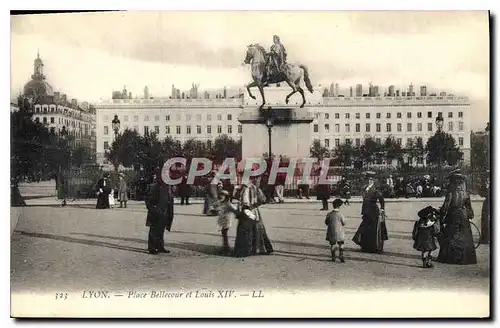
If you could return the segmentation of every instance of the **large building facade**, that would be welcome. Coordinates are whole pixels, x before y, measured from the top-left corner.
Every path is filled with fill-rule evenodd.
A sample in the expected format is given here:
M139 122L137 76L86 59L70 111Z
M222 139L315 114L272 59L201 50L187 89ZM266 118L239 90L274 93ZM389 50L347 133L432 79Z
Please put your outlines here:
M470 118L471 112L470 103L467 97L446 96L374 97L324 97L318 90L311 94L306 92L306 107L315 118L310 125L310 140L320 140L322 144L331 149L348 141L354 145L361 145L368 136L382 143L390 135L405 148L410 139L422 137L424 144L436 131L435 119L441 112L444 119L443 131L452 134L459 148L464 152L464 162L470 162ZM241 138L243 126L236 119L245 110L252 108L256 110L261 103L261 99L256 89L256 99L251 99L246 92L242 98L222 99L117 99L103 101L96 105L96 122L97 158L99 163L106 164L104 153L110 146L114 138L111 122L116 114L120 121L120 133L127 129L133 129L142 134L153 132L161 139L170 136L182 142L190 139L213 140L218 136L225 134L235 139ZM291 90L286 87L273 86L265 90L266 106L277 107L296 107L300 105L301 99L298 93L292 96L288 104L284 104L284 99Z
M30 81L26 83L23 89L23 93L19 98L19 102L23 110L27 110L32 112L34 120L43 124L53 133L58 134L63 133L74 138L74 146L82 146L88 149L90 154L96 154L95 113L92 106L86 102L79 103L76 99L68 99L66 95L58 92L54 92L52 86L47 82L43 70L44 64L38 53L37 57L34 61L34 71Z
M470 154L471 112L470 103L468 97L444 96L413 96L409 97L354 97L324 98L321 106L315 106L314 111L315 118L311 126L311 132L313 139L319 139L327 148L334 148L340 144L350 142L354 145L363 144L364 140L369 137L381 142L391 136L404 148L413 139L421 137L424 143L437 132L436 119L440 112L444 120L443 131L452 135L460 149L464 152L464 163L470 162Z
M207 141L213 140L221 135L226 135L235 139L239 139L242 132L242 127L237 118L242 109L242 101L239 97L234 99L114 99L102 102L96 105L96 113L97 159L99 164L109 164L105 159L104 154L111 145L115 136L112 121L116 115L120 121L120 133L127 129L134 130L143 135L154 132L160 140L169 136L182 142L192 139Z

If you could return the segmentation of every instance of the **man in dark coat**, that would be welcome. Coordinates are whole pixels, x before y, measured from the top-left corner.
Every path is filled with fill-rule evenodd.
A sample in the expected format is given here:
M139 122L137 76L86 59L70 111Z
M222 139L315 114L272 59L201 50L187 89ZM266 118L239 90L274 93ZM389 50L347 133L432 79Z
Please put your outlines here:
M320 210L328 210L328 200L330 197L331 189L329 184L324 184L319 181L316 187L316 192L317 200L321 200L322 202L322 209ZM319 172L319 173L320 178L323 174L323 170L322 168Z
M181 199L181 205L190 205L189 200L190 195L191 197L191 191L192 193L191 186L187 182L188 177L185 173L182 178L181 184L179 186L179 196Z
M146 202L146 204L148 211L146 225L150 227L148 237L148 251L150 254L165 253L169 253L169 251L165 249L164 240L164 231L166 230L170 231L174 214L174 197L172 189L172 186L165 184L160 176L153 185L149 196Z

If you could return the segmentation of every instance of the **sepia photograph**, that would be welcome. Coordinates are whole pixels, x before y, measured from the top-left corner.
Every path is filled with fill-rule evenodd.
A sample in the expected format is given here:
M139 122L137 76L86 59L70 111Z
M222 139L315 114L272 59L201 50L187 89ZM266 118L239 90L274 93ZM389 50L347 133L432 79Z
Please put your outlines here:
M105 11L100 12L10 13L10 315L14 318L458 318L486 319L491 317L490 188L491 173L490 100L490 12L482 11Z

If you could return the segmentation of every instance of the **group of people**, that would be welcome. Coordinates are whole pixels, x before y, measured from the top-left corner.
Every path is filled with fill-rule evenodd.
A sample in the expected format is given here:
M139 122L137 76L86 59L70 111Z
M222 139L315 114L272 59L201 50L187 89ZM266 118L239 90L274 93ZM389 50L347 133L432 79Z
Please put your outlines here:
M98 180L95 186L95 189L97 197L96 209L108 209L114 207L115 203L114 198L114 189L110 180L108 173L103 173L102 177ZM128 195L128 186L123 173L119 173L119 181L117 191L118 200L120 204L120 208L127 207Z
M476 264L477 260L470 222L474 216L469 195L466 189L465 178L458 169L448 175L447 193L443 205L438 209L428 206L418 212L418 219L415 223L412 233L413 248L421 252L423 268L432 268L432 252L439 248L437 262L451 264ZM375 184L373 172L367 172L368 183L364 189L361 213L362 221L352 240L361 247L362 252L375 253L382 253L384 248L384 242L389 239L385 219L385 203L383 194ZM326 240L330 243L332 260L336 260L336 250L339 249L339 258L341 262L345 262L343 251L343 247L345 240L345 235L344 231L345 219L341 212L340 208L344 202L336 198L333 202L333 211L327 214L325 222L327 229Z
M440 209L429 206L419 211L412 233L414 249L422 252L422 265L426 268L432 267L432 252L439 248L437 262L453 264L476 264L477 260L470 222L474 215L472 209L470 198L465 185L465 178L458 169L449 173L446 198ZM208 178L203 214L216 217L216 223L221 233L222 243L221 254L243 257L259 254L272 254L274 249L269 239L259 207L268 202L263 191L259 186L259 178L253 177L246 183L235 188L234 193L229 193L213 173ZM363 200L361 210L361 222L352 240L365 253L383 253L384 243L390 238L386 224L385 201L380 186L376 184L374 172L366 172L367 183L363 190ZM170 230L174 213L174 192L172 186L168 186L160 179L156 179L156 184L146 202L148 210L147 224L150 228L148 242L148 249L151 254L166 252L163 236L165 230ZM346 202L338 198L333 201L333 210L327 214L325 219L326 231L326 239L330 245L332 260L339 258L341 262L345 262L344 252L345 236L344 227L346 222L340 208ZM228 233L232 223L237 221L236 237L233 250L229 246Z
M392 175L390 175L385 181L383 188L383 195L388 198L406 197L404 198L414 197L418 198L423 197L440 197L442 190L435 178L428 175L424 175L420 177L413 177L407 178L399 177L394 179Z
M225 189L223 183L216 178L213 172L208 178L208 182L206 190L206 195L203 210L203 214L211 216L218 216L217 221L218 226L221 232L223 244L222 253L226 255L231 254L227 234L233 220L238 220L237 232L233 254L238 257L244 257L259 254L269 254L274 251L267 234L259 206L269 202L256 177L250 178L247 183L233 189L232 193ZM234 199L236 204L232 204Z
M221 253L225 255L233 255L237 257L245 257L260 254L271 254L274 250L267 234L259 206L266 203L266 198L263 192L256 184L256 178L250 178L248 182L239 187L234 195L223 189L222 182L217 181L213 172L208 178L204 208L203 214L217 217L216 222L221 233L222 241ZM175 196L173 187L165 184L160 177L152 188L149 196L146 201L146 206L148 210L146 224L149 228L148 241L148 250L149 254L168 253L169 251L165 249L164 236L164 230L170 231L174 216L174 200ZM231 251L228 238L228 232L234 220L238 221L236 238L233 250Z

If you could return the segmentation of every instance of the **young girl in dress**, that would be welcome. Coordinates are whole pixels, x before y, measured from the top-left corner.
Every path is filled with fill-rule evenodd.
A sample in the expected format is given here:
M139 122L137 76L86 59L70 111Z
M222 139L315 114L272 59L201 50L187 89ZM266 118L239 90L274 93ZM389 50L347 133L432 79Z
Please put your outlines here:
M344 232L345 220L343 215L340 211L341 205L345 203L340 199L335 199L332 204L333 206L333 210L327 214L325 221L327 228L326 240L330 242L332 261L336 262L335 261L336 257L336 249L339 248L339 258L342 263L345 262L343 250L345 234Z
M222 236L223 241L223 245L222 254L229 254L230 250L228 240L228 231L231 226L231 220L235 219L235 215L238 208L230 202L229 193L225 190L221 190L219 193L218 212L218 216L217 225L219 226Z
M110 208L114 208L115 207L114 190L115 189L111 189L110 193L108 197L109 198L109 202Z
M422 264L424 268L429 268L433 267L431 260L431 252L437 249L436 239L440 231L440 226L438 216L439 211L431 206L428 206L418 212L419 220L414 225L412 236L414 243L413 247L414 249L422 252Z

